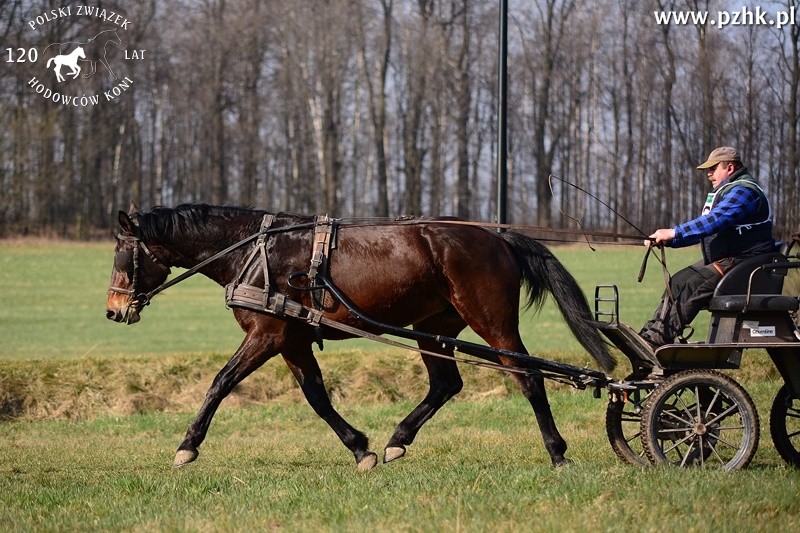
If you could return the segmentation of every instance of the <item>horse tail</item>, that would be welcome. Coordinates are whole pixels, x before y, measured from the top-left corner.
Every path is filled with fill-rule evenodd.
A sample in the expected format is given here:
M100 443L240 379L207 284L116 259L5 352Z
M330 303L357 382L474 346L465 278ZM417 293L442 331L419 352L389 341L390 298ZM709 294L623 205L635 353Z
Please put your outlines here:
M592 314L586 297L575 279L557 259L548 248L532 238L513 232L505 232L500 235L511 247L522 272L522 280L528 295L528 306L540 308L546 296L545 289L551 293L563 316L574 336L596 361L605 372L611 372L617 363L609 352L607 343L603 339L597 329L591 325Z
M47 61L46 68L50 68L50 63L54 61L54 58L51 58Z

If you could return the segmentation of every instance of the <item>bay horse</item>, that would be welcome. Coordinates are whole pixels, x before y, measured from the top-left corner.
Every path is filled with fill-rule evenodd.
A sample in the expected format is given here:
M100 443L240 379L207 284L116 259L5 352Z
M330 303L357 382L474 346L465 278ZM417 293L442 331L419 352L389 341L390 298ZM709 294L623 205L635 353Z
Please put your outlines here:
M394 223L341 223L327 261L327 276L365 316L383 323L454 338L469 325L491 347L527 354L518 331L521 285L527 288L528 304L538 308L549 290L574 335L604 371L611 372L615 363L599 333L590 323L591 313L585 296L574 278L543 244L516 232L496 233L478 226L453 224L451 220L426 218ZM265 269L248 269L246 263L258 255L254 239L241 246L235 244L258 232L266 213L258 210L193 204L171 208L157 207L147 212L119 212L120 227L107 303L107 319L134 324L150 298L143 296L166 281L171 267L193 268L224 287L245 272L246 282L263 288L266 269L270 289L302 304L313 307L314 295L295 286L290 279L293 273L309 270L314 234L314 216L281 213L276 215L263 248ZM271 358L280 354L297 380L309 404L353 454L359 469L372 469L378 456L370 450L367 436L347 423L331 405L313 349L315 327L301 320L236 307L232 313L245 333L244 340L209 388L205 400L175 455L175 468L195 460L218 406L236 385ZM424 350L453 357L453 349L427 338L418 341L429 379L430 389L420 404L397 426L384 450L384 463L403 457L424 423L464 386L455 360L424 354ZM554 422L541 375L526 372L513 374L532 407L553 465L563 465L567 447ZM326 297L320 310L325 318L380 334L375 328L353 316L340 302ZM349 337L337 329L321 326L322 338L335 340ZM495 362L506 367L515 364L514 359L496 355ZM206 261L227 248L233 249L211 262Z

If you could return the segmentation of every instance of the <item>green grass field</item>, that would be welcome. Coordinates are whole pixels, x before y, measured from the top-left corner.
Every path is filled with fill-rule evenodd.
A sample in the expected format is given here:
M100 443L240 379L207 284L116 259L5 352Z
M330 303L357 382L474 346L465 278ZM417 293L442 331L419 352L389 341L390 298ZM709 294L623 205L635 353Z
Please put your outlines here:
M281 360L272 360L250 377L222 404L196 462L174 471L171 460L213 377L243 337L224 302L223 290L204 278L194 278L156 298L135 326L116 325L105 319L105 299L114 245L0 241L0 417L0 509L0 531L236 531L240 530L403 531L528 531L643 530L797 531L800 526L800 472L785 467L771 444L767 421L770 404L780 384L766 356L747 353L742 370L731 373L752 395L762 419L761 443L753 463L742 472L629 467L616 459L604 435L605 399L549 382L550 402L575 464L558 470L551 468L531 411L511 380L498 372L464 366L465 390L424 427L405 458L364 473L358 472L348 451L306 404ZM319 358L334 405L349 421L372 437L373 449L379 453L396 425L427 390L424 369L415 354L362 341L328 342ZM644 284L635 283L644 248L602 247L596 252L577 246L554 250L591 298L596 283L616 283L620 286L622 320L638 327L652 312L664 287L659 266L652 260ZM580 365L589 359L570 336L553 306L548 303L539 315L523 314L522 334L531 353ZM697 249L669 253L672 272L697 258ZM620 359L621 375L629 363Z

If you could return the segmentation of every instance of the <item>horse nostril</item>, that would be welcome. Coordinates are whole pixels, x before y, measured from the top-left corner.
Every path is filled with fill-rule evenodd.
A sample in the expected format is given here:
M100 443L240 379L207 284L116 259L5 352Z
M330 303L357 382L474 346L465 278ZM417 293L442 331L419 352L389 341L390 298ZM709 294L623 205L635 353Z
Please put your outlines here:
M107 319L115 321L119 322L120 318L120 313L117 312L111 309L108 309L106 315Z

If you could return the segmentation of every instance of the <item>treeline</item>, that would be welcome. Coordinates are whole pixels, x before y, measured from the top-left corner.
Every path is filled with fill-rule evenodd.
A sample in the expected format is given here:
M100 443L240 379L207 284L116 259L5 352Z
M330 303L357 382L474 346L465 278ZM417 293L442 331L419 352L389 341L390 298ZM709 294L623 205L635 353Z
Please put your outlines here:
M4 57L0 78L0 236L31 234L85 238L113 231L117 212L134 199L142 207L193 202L248 205L275 211L325 213L338 217L392 217L400 215L455 215L484 222L495 219L498 2L471 0L172 0L112 1L0 0L0 32ZM798 87L800 83L800 26L748 23L720 28L709 23L729 3L697 0L510 0L509 5L508 221L553 228L573 225L633 232L606 204L646 231L690 218L698 213L709 187L705 174L694 169L716 145L736 145L771 198L780 235L800 227L798 129ZM62 82L45 63L82 43L88 55L75 79L68 64L61 66ZM710 12L706 24L658 24L655 13ZM800 0L759 4L772 20L776 13L797 13ZM600 200L559 182L547 180L551 173L583 188Z

